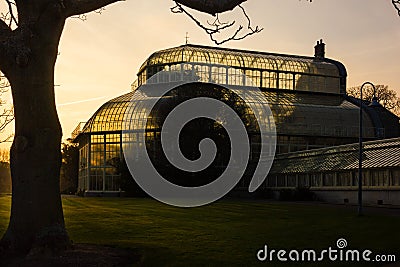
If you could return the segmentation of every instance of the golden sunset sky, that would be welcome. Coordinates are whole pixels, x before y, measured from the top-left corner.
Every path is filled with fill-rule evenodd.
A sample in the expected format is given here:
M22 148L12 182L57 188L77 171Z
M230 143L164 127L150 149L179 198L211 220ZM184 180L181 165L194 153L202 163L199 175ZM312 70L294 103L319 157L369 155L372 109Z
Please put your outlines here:
M56 100L65 140L71 133L78 123L86 121L106 101L129 91L131 83L135 80L138 69L148 56L155 51L184 44L186 32L190 33L189 43L213 46L207 35L188 18L182 14L172 14L169 9L175 5L172 0L128 0L108 6L101 14L88 14L86 22L76 19L68 19L60 44L60 53L56 66ZM386 84L400 93L400 18L389 0L315 0L311 3L304 0L248 0L244 5L254 24L264 28L263 32L241 41L225 43L224 47L280 53L312 56L315 42L322 38L327 45L327 57L341 61L346 66L348 73L348 87L360 85L367 80L377 84ZM221 16L221 21L227 21L235 18L238 22L243 20L242 14L238 10ZM212 21L212 17L201 16L202 22ZM11 125L9 132L13 130Z

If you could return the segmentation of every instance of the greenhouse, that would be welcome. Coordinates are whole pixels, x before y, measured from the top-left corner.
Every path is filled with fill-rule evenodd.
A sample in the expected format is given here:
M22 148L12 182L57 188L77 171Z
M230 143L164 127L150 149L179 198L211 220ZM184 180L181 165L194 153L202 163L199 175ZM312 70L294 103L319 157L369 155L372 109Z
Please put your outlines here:
M248 184L247 178L254 169L254 163L260 158L260 126L254 119L255 114L251 112L243 101L232 93L236 90L246 91L250 87L260 88L260 94L254 94L250 101L254 103L268 103L273 117L276 134L276 154L280 154L352 143L357 142L359 132L358 123L360 104L359 100L346 95L346 85L347 73L343 64L337 61L325 58L323 42L317 44L315 56L302 56L209 47L189 44L156 52L143 63L132 86L132 91L111 100L102 105L86 123L81 123L73 133L73 141L79 144L80 153L79 174L79 190L87 195L118 194L121 190L121 176L123 172L122 132L124 128L124 120L127 110L137 110L137 117L143 118L138 107L153 97L151 91L138 95L138 89L154 84L160 88L188 80L192 81L191 85L172 90L158 101L144 125L140 126L145 130L147 150L155 164L162 167L168 165L160 146L160 134L163 121L174 106L190 98L202 96L212 97L223 100L226 104L231 105L245 123L251 145L250 162L245 176L236 188L245 188ZM184 142L187 150L182 152L195 160L197 152L190 149L196 146L196 142L205 136L216 140L217 146L222 152L218 154L209 173L205 170L200 176L194 176L183 173L177 176L183 177L190 176L192 182L188 184L180 178L173 181L186 185L195 185L204 184L210 181L197 181L199 177L217 175L224 167L229 156L229 146L226 142L223 131L212 122L204 120L197 123L201 130L186 129L189 137ZM400 136L399 119L381 106L370 106L368 102L362 101L364 127L363 132L365 140L373 140ZM166 167L162 172L176 174L176 170Z
M265 187L273 191L278 199L281 190L296 190L296 188L307 188L311 190L319 200L340 203L346 203L357 204L358 177L359 151L359 143L305 151L301 151L277 156L272 169L269 174ZM400 138L389 139L365 142L363 146L363 167L362 178L364 202L370 204L381 204L400 205Z

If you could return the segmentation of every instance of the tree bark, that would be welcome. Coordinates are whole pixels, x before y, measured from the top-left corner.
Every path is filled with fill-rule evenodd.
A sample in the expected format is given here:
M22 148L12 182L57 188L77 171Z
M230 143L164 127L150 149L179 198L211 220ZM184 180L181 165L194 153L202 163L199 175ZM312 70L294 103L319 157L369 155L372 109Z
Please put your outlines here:
M2 248L6 250L21 253L34 253L44 248L53 250L62 249L68 246L70 242L65 228L59 186L59 178L61 162L61 142L62 132L56 109L54 90L54 68L58 50L59 41L65 21L59 5L50 4L46 6L39 7L40 16L30 16L26 23L22 22L14 33L13 38L8 48L8 63L3 69L11 85L14 105L15 123L15 137L11 149L12 199L10 223L7 230L1 241Z

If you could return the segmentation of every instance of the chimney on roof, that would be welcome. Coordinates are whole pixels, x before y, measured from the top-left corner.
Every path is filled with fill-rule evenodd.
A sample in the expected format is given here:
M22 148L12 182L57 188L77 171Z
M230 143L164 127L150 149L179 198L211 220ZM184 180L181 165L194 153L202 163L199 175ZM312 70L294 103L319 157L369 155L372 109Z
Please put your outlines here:
M320 59L326 58L325 57L325 42L324 44L322 39L319 41L317 41L317 45L314 47L315 51L315 55L314 53L315 58Z

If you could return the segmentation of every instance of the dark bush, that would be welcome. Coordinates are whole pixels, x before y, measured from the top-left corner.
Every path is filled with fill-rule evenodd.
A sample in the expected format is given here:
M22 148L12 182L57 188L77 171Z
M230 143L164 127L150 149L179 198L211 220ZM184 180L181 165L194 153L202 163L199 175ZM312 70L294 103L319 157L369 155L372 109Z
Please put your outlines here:
M258 190L257 189L255 196L256 198L261 199L272 199L273 197L273 191L269 188L262 188Z
M297 187L294 191L294 200L301 201L311 201L315 200L315 196L314 192L313 192L307 187Z
M280 189L279 196L279 200L284 201L293 201L294 199L293 200L294 190L292 189L282 189L281 191Z
M294 189L284 189L280 190L279 199L279 200L284 201L311 201L315 200L315 194L307 187L298 187Z

